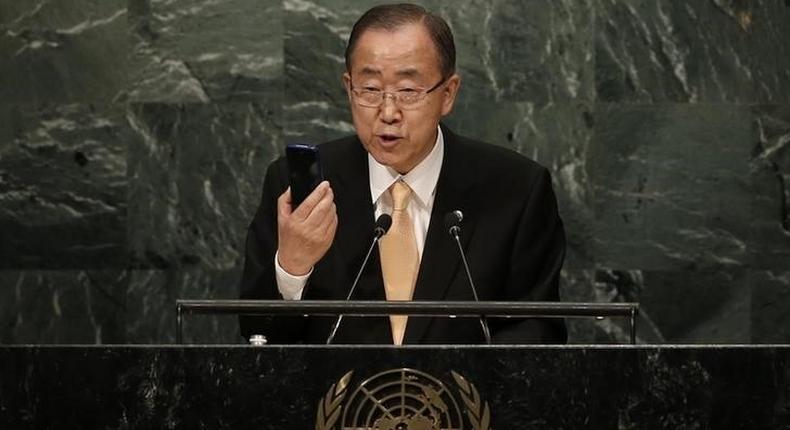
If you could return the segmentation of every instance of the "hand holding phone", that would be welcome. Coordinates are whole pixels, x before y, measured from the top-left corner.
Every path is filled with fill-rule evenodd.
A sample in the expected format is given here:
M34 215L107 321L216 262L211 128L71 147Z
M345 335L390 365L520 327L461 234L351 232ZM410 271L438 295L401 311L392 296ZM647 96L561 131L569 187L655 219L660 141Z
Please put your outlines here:
M333 241L338 222L333 192L329 183L323 180L319 162L317 147L306 145L291 145L286 149L291 187L278 198L278 264L289 274L298 276L307 274L316 263L325 255Z

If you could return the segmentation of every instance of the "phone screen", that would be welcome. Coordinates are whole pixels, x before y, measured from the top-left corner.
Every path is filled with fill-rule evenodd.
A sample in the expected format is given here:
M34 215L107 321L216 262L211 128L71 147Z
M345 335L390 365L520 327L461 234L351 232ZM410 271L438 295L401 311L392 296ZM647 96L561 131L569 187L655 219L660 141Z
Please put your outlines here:
M289 169L292 203L292 209L296 209L304 200L323 180L323 176L320 163L318 146L303 144L291 144L286 147L286 156Z

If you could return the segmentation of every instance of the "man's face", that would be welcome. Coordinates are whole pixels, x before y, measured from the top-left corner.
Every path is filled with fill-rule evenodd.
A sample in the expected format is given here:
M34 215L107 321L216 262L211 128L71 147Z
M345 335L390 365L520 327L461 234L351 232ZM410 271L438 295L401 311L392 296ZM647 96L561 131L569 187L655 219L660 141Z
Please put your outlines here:
M365 107L356 103L351 89L391 91L424 91L430 89L442 80L438 52L424 26L418 23L404 26L394 31L375 29L366 30L358 39L350 60L350 71L342 76L350 101L354 126L364 147L379 163L390 167L403 174L407 173L429 154L435 142L439 120L451 111L461 79L456 75L451 76L444 84L430 93L416 105L404 110L388 95L380 107Z

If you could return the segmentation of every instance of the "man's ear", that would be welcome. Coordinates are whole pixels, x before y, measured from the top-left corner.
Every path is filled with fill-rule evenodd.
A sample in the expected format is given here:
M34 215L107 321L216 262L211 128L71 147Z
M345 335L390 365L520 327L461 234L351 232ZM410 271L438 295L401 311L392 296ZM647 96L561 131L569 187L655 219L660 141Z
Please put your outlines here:
M443 91L443 95L442 116L448 115L452 111L457 94L461 84L461 79L459 75L454 73L448 80Z
M351 87L351 77L349 73L345 71L342 75L342 79L343 85L347 93L350 93Z
M349 102L350 103L352 103L351 84L351 77L349 73L345 71L342 75L342 82L344 87L346 91Z

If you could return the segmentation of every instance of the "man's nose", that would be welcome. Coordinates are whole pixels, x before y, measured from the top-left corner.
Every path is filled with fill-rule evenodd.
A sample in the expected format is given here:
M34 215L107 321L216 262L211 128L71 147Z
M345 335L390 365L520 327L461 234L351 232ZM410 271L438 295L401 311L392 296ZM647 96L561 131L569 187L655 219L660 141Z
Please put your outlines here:
M397 122L401 119L401 112L396 102L396 98L393 94L385 93L382 102L380 109L380 119L384 122L389 124Z

